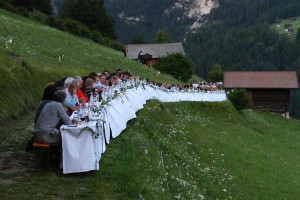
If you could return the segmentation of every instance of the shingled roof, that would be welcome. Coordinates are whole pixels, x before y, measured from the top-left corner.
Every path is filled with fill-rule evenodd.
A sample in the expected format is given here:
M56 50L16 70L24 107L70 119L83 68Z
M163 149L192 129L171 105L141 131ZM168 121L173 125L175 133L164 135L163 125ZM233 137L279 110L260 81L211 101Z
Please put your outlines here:
M280 72L224 72L224 88L269 88L278 89L276 88L287 89L298 88L298 84L297 75L295 71L282 71Z
M161 44L137 44L127 45L125 46L126 56L130 59L136 59L138 58L138 54L140 51L144 51L142 52L145 53L152 55L152 58L156 58L163 57L167 56L168 54L175 53L180 53L184 55L185 55L184 49L183 48L182 43L165 43Z

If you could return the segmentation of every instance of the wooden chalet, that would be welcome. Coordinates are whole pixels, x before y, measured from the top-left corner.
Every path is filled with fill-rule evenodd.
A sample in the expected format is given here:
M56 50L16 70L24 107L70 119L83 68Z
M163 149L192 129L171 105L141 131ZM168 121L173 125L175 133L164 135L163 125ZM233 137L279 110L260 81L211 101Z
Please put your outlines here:
M180 53L184 55L185 55L184 49L183 48L182 43L164 43L162 44L136 44L126 45L125 48L125 53L124 51L125 56L129 58L129 59L136 60L138 59L138 55L140 51L143 51L142 59L142 63L150 67L151 67L158 62L159 57L164 57L170 54L175 53Z
M288 114L290 106L290 89L298 89L298 84L297 75L295 71L283 71L279 72L224 72L224 87L226 90L236 88L245 88L249 96L251 101L251 105L252 109L264 111L275 112L284 114Z

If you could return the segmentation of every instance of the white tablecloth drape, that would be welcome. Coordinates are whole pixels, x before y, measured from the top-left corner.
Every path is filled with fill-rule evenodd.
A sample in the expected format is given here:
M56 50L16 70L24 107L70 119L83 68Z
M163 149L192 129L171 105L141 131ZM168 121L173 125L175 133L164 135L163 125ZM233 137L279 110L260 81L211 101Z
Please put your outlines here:
M141 85L136 88L127 89L126 91L110 101L105 105L100 115L94 121L90 121L87 125L79 125L75 127L71 127L64 125L61 128L63 155L63 174L82 172L94 170L99 170L99 162L101 158L101 154L105 152L106 148L106 145L110 143L110 139L119 136L126 127L128 121L136 117L136 113L138 110L143 108L147 100L156 99L162 102L196 101L202 101L211 102L224 101L227 99L224 91L202 93L204 92L167 92L148 85L141 86Z

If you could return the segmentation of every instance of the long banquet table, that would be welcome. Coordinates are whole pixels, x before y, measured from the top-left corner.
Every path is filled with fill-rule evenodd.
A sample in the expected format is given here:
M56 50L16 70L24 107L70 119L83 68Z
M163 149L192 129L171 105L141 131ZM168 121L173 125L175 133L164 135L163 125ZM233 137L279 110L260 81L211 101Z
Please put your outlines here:
M110 135L114 138L120 135L125 128L128 121L136 117L136 113L138 110L143 108L147 100L156 99L162 102L196 101L215 102L220 101L224 101L227 99L224 91L212 92L172 92L156 88L149 85L140 85L127 89L124 92L119 94L102 106L101 112L93 116L90 122L75 126L69 126L65 125L61 126L62 143L63 153L63 173L65 174L83 172L94 170L99 170L99 162L101 158L101 154L105 152L106 148L106 145L110 143ZM75 113L70 117L76 117Z

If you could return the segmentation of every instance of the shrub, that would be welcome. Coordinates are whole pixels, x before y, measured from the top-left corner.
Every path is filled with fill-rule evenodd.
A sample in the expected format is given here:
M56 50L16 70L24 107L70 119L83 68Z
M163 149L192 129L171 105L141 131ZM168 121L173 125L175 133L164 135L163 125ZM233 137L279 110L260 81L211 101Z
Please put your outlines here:
M192 62L190 58L179 53L172 53L174 54L169 54L168 56L160 58L158 63L154 65L154 67L155 69L160 71L163 73L168 74L172 76L177 79L182 80L180 81L186 82L191 78L192 74Z
M236 89L228 90L227 92L227 96L228 98L232 103L237 110L239 110L249 108L250 102L249 96L248 95L245 89L237 88Z
M80 22L70 19L65 19L64 21L64 25L67 31L76 35L83 36L90 36L90 32L89 28L85 25L80 23Z

